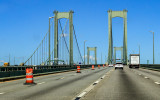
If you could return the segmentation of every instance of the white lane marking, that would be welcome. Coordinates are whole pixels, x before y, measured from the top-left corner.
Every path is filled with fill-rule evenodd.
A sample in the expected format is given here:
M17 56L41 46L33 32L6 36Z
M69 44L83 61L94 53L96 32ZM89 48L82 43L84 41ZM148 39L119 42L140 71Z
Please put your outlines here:
M160 85L160 83L158 82L154 82L159 85Z
M105 75L100 78L102 79L106 76Z
M39 84L44 84L46 82L42 82L37 84L41 85Z
M143 77L147 79L149 78L147 77Z
M4 94L4 92L1 92L0 95Z
M139 75L141 75L140 73Z
M98 81L97 81L93 83L95 83L96 84L100 82Z
M80 98L84 96L87 92L82 92L78 97Z
M59 79L64 79L66 77L63 77Z

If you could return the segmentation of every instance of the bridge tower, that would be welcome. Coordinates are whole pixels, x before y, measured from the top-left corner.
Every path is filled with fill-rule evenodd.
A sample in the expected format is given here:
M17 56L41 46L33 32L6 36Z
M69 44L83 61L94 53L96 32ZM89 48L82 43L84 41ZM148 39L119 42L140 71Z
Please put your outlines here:
M95 57L95 64L97 64L97 47L87 47L87 64L89 64L90 51L94 51Z
M58 64L58 61L55 60L58 60L58 20L62 18L66 18L69 19L69 64L72 65L73 65L73 11L66 12L62 12L54 11L54 56L55 64Z
M108 64L113 64L113 45L112 30L112 18L116 17L120 17L124 19L123 23L124 21L124 28L123 43L123 63L126 64L127 64L127 10L120 11L116 11L108 10L108 31L109 41L108 56Z

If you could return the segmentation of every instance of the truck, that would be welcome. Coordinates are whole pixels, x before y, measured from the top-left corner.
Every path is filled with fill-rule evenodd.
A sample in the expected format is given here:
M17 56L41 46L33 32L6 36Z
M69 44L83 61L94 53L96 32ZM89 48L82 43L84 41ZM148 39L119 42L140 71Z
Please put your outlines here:
M130 54L129 68L139 68L140 64L140 55L138 54Z

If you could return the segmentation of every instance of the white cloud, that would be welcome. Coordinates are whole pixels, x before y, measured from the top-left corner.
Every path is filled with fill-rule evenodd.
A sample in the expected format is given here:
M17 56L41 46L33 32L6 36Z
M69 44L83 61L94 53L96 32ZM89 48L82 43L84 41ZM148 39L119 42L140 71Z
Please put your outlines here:
M1 60L0 61L2 63L5 61Z
M69 35L65 33L64 33L59 36L63 37L67 37Z
M91 60L95 60L95 57L94 56L90 56L89 59ZM85 55L85 59L87 59L87 55ZM83 57L84 59L84 56Z

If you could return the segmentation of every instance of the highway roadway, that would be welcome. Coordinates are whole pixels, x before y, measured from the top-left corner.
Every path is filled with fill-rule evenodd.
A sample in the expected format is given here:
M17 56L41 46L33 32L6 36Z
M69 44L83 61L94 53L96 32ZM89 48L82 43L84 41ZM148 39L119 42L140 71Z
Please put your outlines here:
M160 72L152 71L144 69L129 69L128 66L125 66L124 69L125 70L117 69L111 72L109 76L106 77L89 92L80 99L83 100L160 100Z
M73 100L79 96L81 95L81 96L80 100L160 100L160 72L153 71L144 69L129 69L127 65L126 67L125 65L124 70L120 69L116 69L116 70L112 67L107 67L103 68L101 67L100 69L96 68L93 70L89 69L81 70L81 73L76 73L76 71L66 72L35 77L34 80L37 84L38 85L22 85L25 81L25 79L14 80L0 83L0 100ZM84 93L85 90L89 90L88 92ZM96 81L99 80L98 82Z
M101 67L100 69L96 68L93 70L89 69L81 70L81 73L76 73L76 71L66 72L54 74L47 75L43 76L35 77L34 80L37 85L23 85L23 84L25 81L25 79L22 79L5 82L1 82L0 85L0 100L70 100L72 99L91 84L95 81L101 77L106 73L112 69L112 68L107 67L103 68Z

